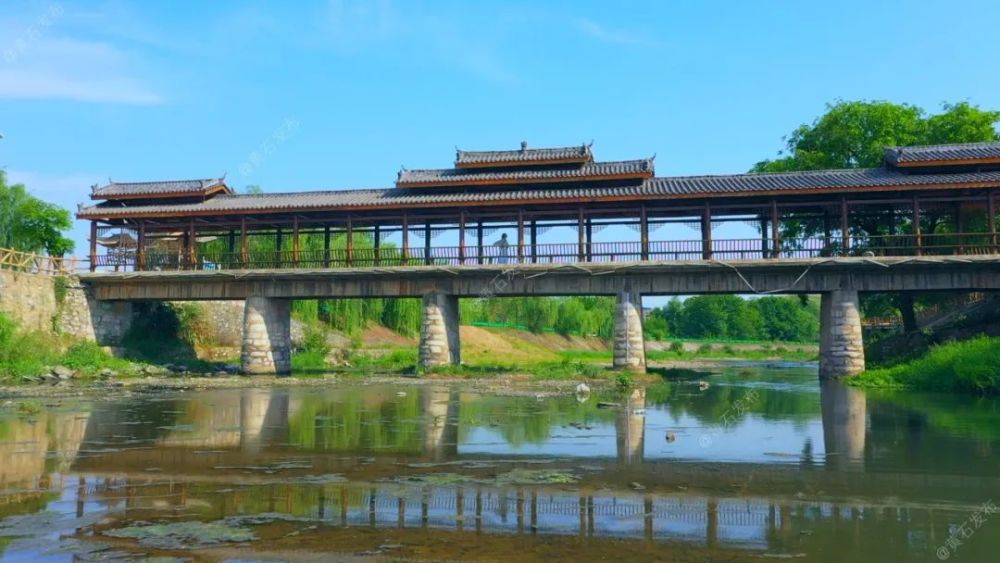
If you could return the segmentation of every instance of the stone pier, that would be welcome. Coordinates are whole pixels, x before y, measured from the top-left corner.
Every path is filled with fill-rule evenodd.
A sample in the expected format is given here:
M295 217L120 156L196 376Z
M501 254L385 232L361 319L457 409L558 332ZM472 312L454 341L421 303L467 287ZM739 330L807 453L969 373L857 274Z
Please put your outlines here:
M855 375L865 370L860 310L858 294L856 290L836 290L821 294L821 314L820 363L819 372L821 380Z
M291 338L290 334L291 320L291 301L287 299L280 299L260 297L248 297L245 304L241 361L242 372L248 374L289 374L291 370Z
M634 371L644 372L646 368L643 327L641 296L638 292L624 291L618 293L616 306L613 348L613 368L618 369L626 369Z
M458 297L436 292L424 295L423 302L421 332L419 351L419 362L421 367L426 368L449 364L456 365L460 364L459 314Z

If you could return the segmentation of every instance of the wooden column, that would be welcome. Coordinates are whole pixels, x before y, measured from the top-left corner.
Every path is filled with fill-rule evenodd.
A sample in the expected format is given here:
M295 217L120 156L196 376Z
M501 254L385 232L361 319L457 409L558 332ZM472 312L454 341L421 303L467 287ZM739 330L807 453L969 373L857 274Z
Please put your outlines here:
M346 231L345 238L346 236L345 247L346 265L350 268L353 264L353 219L351 214L347 214Z
M277 227L276 231L275 240L275 251L276 267L282 267L284 262L283 249L283 245L284 235L282 227Z
M89 256L90 266L89 268L91 272L95 271L97 266L97 237L98 230L96 221L91 221L90 228L90 247Z
M297 215L293 217L292 249L292 261L293 267L297 268L299 264L300 252L299 219Z
M990 241L991 253L996 253L998 249L997 231L996 224L996 211L995 196L993 191L988 192L987 211L987 215L988 227L990 235Z
M424 263L427 265L431 264L431 243L432 239L431 232L431 225L429 221L425 223L424 250Z
M409 227L408 214L404 212L402 219L402 259L403 265L407 265L409 260Z
M523 210L519 210L517 220L517 262L520 263L523 261L524 255L525 235L524 230L524 215Z
M460 265L465 265L465 244L466 218L465 211L461 209L459 216L459 241L458 256Z
M373 228L373 238L374 260L374 266L381 266L381 229L379 224L375 224Z
M236 230L231 228L228 234L227 255L225 261L227 268L231 269L236 260Z
M586 220L585 231L585 235L586 239L585 243L586 247L586 255L585 257L587 262L591 262L593 258L593 230L592 219L588 217Z
M531 263L537 263L537 222L533 219L530 223L530 241L531 246L530 249Z
M324 244L323 263L324 267L329 267L331 262L331 230L329 225L324 225Z
M915 194L912 199L912 230L914 251L917 256L922 255L922 237L921 214L918 196Z
M823 213L824 244L824 255L828 255L829 250L832 246L832 228L830 214L828 209L824 208Z
M842 249L841 254L847 257L850 253L850 238L849 215L849 209L846 197L842 195L840 205L840 214L841 236Z
M199 269L198 267L197 240L195 224L192 218L189 222L189 233L188 238L189 262L192 269Z
M956 231L958 234L958 241L957 254L964 254L964 244L965 240L964 233L965 229L964 220L961 209L961 202L956 202L955 207L956 227Z
M138 235L137 242L135 271L144 271L146 268L145 252L146 238L146 234L145 221L141 220L140 219L137 230Z
M583 207L578 210L578 261L582 262L585 260L586 252L586 231Z
M771 219L772 241L772 258L779 258L781 254L780 218L778 209L777 200L772 200L771 205Z
M710 206L707 202L702 210L701 224L702 246L702 258L709 261L712 257L712 242L711 219L711 211Z
M477 222L477 264L484 264L484 235L483 224L481 220Z
M247 224L246 217L242 216L240 224L240 256L241 266L245 268L249 267L249 245Z
M769 247L768 224L767 219L763 212L760 215L761 244L762 258L766 259L769 255Z
M640 205L640 258L643 262L649 260L649 239L648 216L645 204Z

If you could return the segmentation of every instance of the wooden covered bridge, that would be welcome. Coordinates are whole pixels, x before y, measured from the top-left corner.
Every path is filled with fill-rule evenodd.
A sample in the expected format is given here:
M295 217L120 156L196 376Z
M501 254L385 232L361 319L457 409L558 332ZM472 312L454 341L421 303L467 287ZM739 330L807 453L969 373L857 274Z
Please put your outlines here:
M640 295L721 292L807 292L823 294L822 374L847 375L863 369L857 291L990 290L1000 285L995 192L1000 186L1000 142L888 148L881 168L778 173L675 177L656 177L654 159L596 162L590 145L534 149L522 142L521 149L502 151L458 151L452 169L400 170L394 188L236 195L223 178L110 184L92 188L93 205L79 207L78 218L91 220L90 271L84 278L99 299L248 299L244 367L249 371L288 371L288 299L363 296L423 296L426 304L420 360L426 365L459 361L456 300L459 296L502 295L618 294L620 322L616 323L615 366L641 369L645 363L641 340ZM712 236L717 227L732 222L748 224L756 235L739 239Z

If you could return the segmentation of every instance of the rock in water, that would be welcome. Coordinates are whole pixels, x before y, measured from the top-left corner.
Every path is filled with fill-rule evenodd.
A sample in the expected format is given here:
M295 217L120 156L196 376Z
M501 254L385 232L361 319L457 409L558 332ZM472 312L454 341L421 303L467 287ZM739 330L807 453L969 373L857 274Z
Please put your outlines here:
M589 394L591 390L589 386L584 383L580 383L576 388L576 393L579 394Z

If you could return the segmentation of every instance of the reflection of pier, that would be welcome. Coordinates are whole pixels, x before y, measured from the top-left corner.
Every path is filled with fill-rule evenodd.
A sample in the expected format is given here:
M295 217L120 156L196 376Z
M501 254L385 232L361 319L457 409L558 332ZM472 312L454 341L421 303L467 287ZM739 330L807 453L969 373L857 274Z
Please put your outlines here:
M617 455L619 462L625 464L642 463L643 459L645 420L645 388L637 388L632 390L615 416L615 427Z
M821 404L825 451L827 466L838 469L863 469L867 427L867 400L864 391L835 382L822 382L821 387Z

